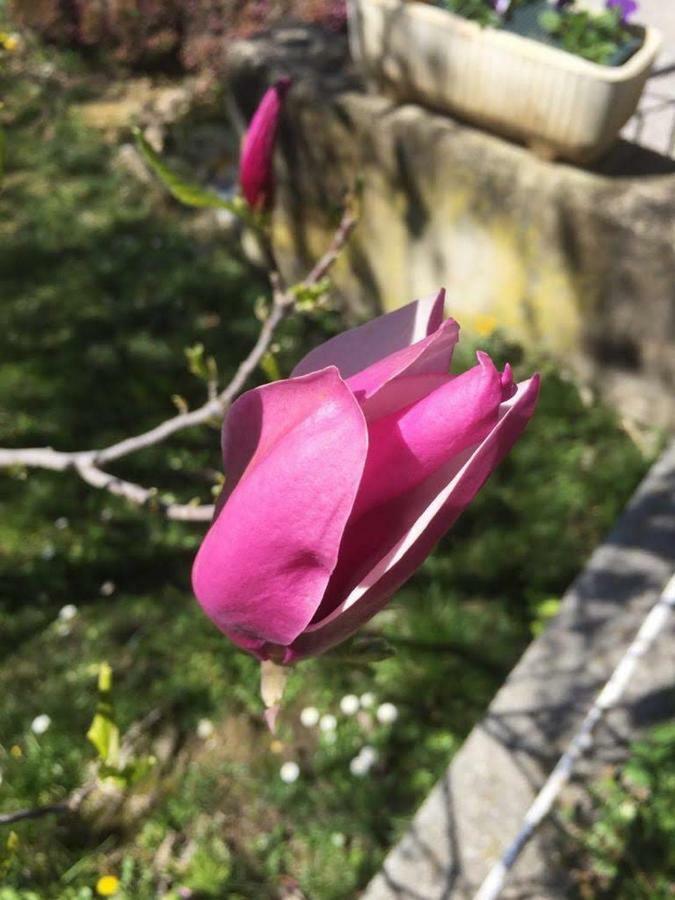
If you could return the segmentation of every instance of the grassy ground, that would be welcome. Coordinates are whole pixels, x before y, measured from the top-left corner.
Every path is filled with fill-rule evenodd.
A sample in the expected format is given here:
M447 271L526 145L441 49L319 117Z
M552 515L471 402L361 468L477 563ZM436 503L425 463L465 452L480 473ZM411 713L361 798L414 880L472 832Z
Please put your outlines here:
M189 591L189 570L202 528L168 523L87 488L72 476L44 473L1 475L0 576L0 808L5 811L60 800L86 779L95 753L84 737L96 706L96 674L103 659L114 667L116 716L124 733L139 723L138 747L159 759L148 781L121 804L114 792L94 797L86 817L53 817L20 823L0 836L4 877L0 900L91 897L101 874L118 876L121 896L142 900L158 895L271 899L298 883L309 898L343 900L365 884L531 637L627 501L648 463L605 408L581 399L576 387L540 360L527 359L496 336L489 342L496 357L513 356L522 373L541 363L546 373L540 410L526 436L455 530L370 630L388 636L398 653L375 665L328 658L303 664L293 679L278 741L261 724L255 663L229 645L200 613ZM0 198L0 445L100 446L170 415L174 393L198 403L204 386L188 373L183 348L202 341L226 376L253 339L256 325L252 310L262 285L231 248L194 231L185 213L113 166L114 148L83 127L68 109L93 89L76 59L36 50L3 66L1 119L7 136L7 170ZM181 497L207 496L219 465L217 432L188 433L119 467L120 474L168 487ZM382 726L368 710L353 718L338 711L341 696L368 692L397 706L398 721ZM308 704L337 715L336 735L300 725L299 713ZM282 368L319 334L307 323L288 330ZM365 742L378 750L378 762L364 778L351 774L348 763ZM279 779L280 765L290 759L300 764L300 778L290 785ZM45 733L35 735L30 723L43 713L52 721ZM78 608L70 622L58 617L68 603Z

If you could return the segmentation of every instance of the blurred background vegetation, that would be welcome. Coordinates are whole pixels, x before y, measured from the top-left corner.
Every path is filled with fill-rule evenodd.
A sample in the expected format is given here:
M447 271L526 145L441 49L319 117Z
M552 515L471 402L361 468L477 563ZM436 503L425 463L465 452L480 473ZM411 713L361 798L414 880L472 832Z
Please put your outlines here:
M292 680L277 739L261 723L257 663L232 647L202 615L190 593L188 573L203 527L171 523L87 487L73 476L18 470L0 475L0 811L61 801L90 777L95 752L85 737L97 704L97 677L102 660L113 666L115 719L136 752L157 758L148 778L130 792L100 791L80 816L50 816L0 830L0 900L93 897L101 876L114 875L120 897L280 898L298 890L321 900L351 898L369 879L527 644L557 609L558 599L611 526L652 460L658 442L637 446L614 415L544 359L529 358L495 332L482 343L500 362L510 358L521 375L539 366L545 375L540 409L522 442L426 565L368 630L387 638L397 653L379 664L336 656L302 664ZM200 404L206 387L191 373L185 350L201 343L226 379L253 341L258 324L254 312L266 283L217 223L187 212L120 163L119 148L130 136L91 130L77 110L105 90L112 70L100 68L99 51L140 66L154 45L187 66L190 46L182 26L162 42L167 19L190 8L220 14L222 3L149 3L113 3L104 35L91 4L21 3L21 22L39 20L46 37L67 35L71 49L56 49L21 30L18 45L1 53L1 119L7 154L0 200L0 445L51 445L64 449L96 447L151 426L172 413L176 403ZM220 468L217 431L191 431L118 465L119 474L175 492L180 499L209 498ZM625 876L620 848L637 839L630 865L641 870L639 815L599 824L613 832L613 869L601 855L602 841L584 845L586 881L601 896ZM308 347L344 327L339 309L288 322L274 349L282 376ZM397 721L382 725L369 709L347 716L338 708L342 695L366 693L397 706ZM656 769L673 801L672 731L640 760L669 747ZM337 717L335 730L302 726L299 712L308 705ZM366 775L353 775L348 764L365 743L377 749L377 761ZM653 898L659 865L650 856L648 892L620 895ZM290 784L278 777L283 761L297 762L301 774ZM648 826L663 836L673 803ZM470 365L473 347L463 346L457 365ZM19 23L6 15L1 27L10 33ZM617 774L612 790L630 790Z

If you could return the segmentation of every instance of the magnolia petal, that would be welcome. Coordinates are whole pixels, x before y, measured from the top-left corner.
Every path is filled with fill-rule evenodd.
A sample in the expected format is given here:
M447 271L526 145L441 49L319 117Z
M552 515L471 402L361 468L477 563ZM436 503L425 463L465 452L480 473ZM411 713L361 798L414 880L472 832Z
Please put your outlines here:
M478 354L479 364L453 380L449 380L418 403L369 425L369 450L359 491L343 537L337 564L314 620L319 621L336 608L369 571L400 539L416 518L420 508L420 496L427 496L419 487L463 453L476 447L486 438L497 423L502 396L501 376L487 354Z
M539 393L540 378L537 374L519 386L516 395L501 405L499 422L480 445L440 473L436 484L425 485L421 496L420 513L396 545L374 568L344 602L324 619L311 625L293 643L287 661L296 660L321 653L349 637L386 605L392 595L410 576L429 554L437 542L470 503L492 472L507 454L526 426L534 411Z
M244 470L202 543L193 568L193 588L200 603L213 622L239 645L257 653L265 641L286 646L295 639L313 618L335 565L344 527L351 511L362 474L367 451L367 430L361 410L336 368L331 367L303 378L270 384L246 394L233 406L228 419L228 458Z
M343 378L347 379L390 355L410 346L437 331L442 324L445 291L441 290L437 295L416 301L388 314L380 316L360 326L342 333L320 345L305 356L295 368L292 375L303 375L330 365L337 366Z
M347 379L347 383L359 401L367 419L372 420L388 414L422 398L432 389L429 385L438 384L438 378L448 381L451 360L459 335L459 325L452 319L446 319L433 334L375 363L371 366ZM409 384L417 383L419 391L411 400L409 389L405 394L400 391L400 384L405 379L410 379Z

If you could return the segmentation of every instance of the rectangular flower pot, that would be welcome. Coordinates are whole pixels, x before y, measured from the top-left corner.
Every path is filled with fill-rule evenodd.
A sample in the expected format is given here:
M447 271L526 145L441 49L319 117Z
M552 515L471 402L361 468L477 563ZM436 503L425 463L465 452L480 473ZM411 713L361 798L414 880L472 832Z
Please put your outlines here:
M642 46L625 64L616 67L597 64L540 42L493 28L483 28L476 23L432 5L400 0L349 0L351 52L370 79L401 101L411 101L455 114L468 121L523 142L552 158L558 157L581 163L591 162L607 151L636 109L647 77L662 42L657 31L647 27Z

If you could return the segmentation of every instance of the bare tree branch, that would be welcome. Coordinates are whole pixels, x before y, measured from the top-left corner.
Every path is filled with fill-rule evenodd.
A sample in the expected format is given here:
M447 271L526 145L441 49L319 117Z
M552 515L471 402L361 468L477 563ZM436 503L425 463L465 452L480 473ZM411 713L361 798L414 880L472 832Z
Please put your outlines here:
M151 429L96 450L76 451L60 451L49 447L12 449L0 447L0 468L18 467L39 468L57 471L73 470L86 482L92 486L122 497L137 505L157 509L170 519L186 521L208 521L213 516L213 505L181 504L164 501L156 488L147 488L105 472L101 466L164 441L177 432L221 419L228 407L243 388L269 349L278 326L292 311L295 305L295 292L285 287L275 263L270 275L273 298L270 312L263 322L254 346L239 366L229 384L214 397L213 386L209 387L210 396L207 402L196 409L173 416ZM316 285L325 277L348 240L357 220L348 202L339 226L327 251L300 284L305 287Z

